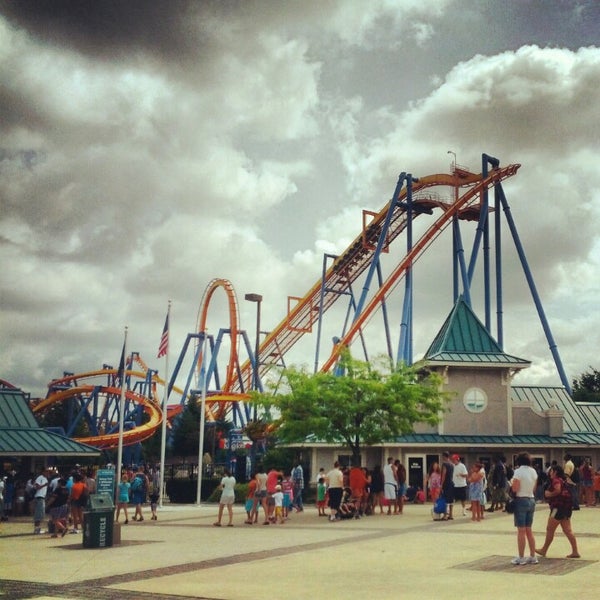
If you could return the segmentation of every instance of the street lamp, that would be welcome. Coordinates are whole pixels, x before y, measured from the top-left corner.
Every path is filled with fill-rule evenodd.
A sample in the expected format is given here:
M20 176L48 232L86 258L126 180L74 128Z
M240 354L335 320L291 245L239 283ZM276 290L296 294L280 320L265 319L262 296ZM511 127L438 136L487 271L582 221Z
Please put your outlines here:
M447 151L448 154L452 154L454 159L453 166L454 164L454 170L456 170L456 163L457 165L456 158L456 153L454 151L450 150Z
M254 293L245 294L245 300L257 304L256 329L254 360L253 383L253 389L258 391L259 385L259 377L258 373L259 365L260 320L261 314L261 303L263 298L262 295Z

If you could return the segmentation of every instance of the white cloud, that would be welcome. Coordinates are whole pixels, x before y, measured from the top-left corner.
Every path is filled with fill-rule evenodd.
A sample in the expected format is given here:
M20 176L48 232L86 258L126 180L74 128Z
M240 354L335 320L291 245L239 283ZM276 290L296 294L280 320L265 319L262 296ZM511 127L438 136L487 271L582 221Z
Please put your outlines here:
M302 296L320 278L323 253L339 254L361 231L361 209L379 210L391 196L400 171L408 169L416 176L448 170L451 148L460 162L477 169L482 151L523 165L518 175L505 184L507 196L545 304L567 349L569 370L585 369L595 341L586 333L593 329L598 267L598 150L599 50L522 47L495 54L466 56L448 71L437 61L421 74L426 86L440 72L438 88L408 105L382 102L364 85L401 86L397 71L403 48L418 41L424 54L443 34L440 18L451 2L397 2L380 0L365 4L308 2L279 11L261 3L232 15L215 14L190 29L186 56L139 52L99 56L39 41L0 22L0 93L4 99L0 155L0 236L2 307L2 376L37 392L63 369L81 371L117 360L123 325L129 324L133 346L152 363L168 297L173 300L173 336L175 348L195 326L199 301L208 282L215 277L230 279L237 291L242 327L252 330L256 308L243 300L244 292L263 293L263 326L270 329L285 316L287 296ZM416 347L424 351L451 307L450 253L447 235L420 259L416 268ZM511 322L509 351L527 358L540 358L532 377L551 377L540 334L529 328L527 335ZM528 292L507 238L507 314L528 307ZM227 309L219 296L211 305L211 331L227 325ZM304 340L288 360L311 364L315 340ZM381 50L386 59L365 80L355 71ZM323 340L340 333L345 311L340 306L327 324ZM583 311L582 319L565 318L572 288ZM382 262L388 271L402 254L401 241ZM394 296L392 316L396 336L401 302ZM424 216L415 229L422 232L428 221ZM381 328L370 334L381 343Z

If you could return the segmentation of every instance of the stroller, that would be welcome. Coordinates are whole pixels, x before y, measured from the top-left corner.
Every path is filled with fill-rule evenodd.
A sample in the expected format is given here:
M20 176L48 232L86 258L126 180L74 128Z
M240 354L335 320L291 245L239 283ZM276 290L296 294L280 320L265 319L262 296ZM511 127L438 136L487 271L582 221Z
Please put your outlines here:
M359 513L354 500L352 497L350 488L345 488L343 494L342 499L338 513L339 519L348 519L359 518Z

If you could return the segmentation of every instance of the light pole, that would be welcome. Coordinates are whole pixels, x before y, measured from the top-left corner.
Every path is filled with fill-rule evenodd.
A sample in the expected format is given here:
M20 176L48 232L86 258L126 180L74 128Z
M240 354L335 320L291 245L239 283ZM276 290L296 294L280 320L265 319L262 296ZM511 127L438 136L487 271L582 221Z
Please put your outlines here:
M198 461L198 473L197 486L196 505L201 506L201 493L203 473L203 455L204 439L206 419L205 415L207 384L207 358L206 354L207 348L207 330L203 330L201 371L201 406L200 421L199 438Z
M456 170L456 164L457 166L456 158L456 154L454 151L450 150L447 151L448 154L452 154L454 159L453 166L454 166L454 170Z
M261 309L262 295L254 293L245 294L245 300L247 301L256 303L257 307L256 324L255 353L254 351L253 388L254 390L258 391L259 387L259 360L260 326ZM256 404L254 407L254 419L256 420L257 413Z

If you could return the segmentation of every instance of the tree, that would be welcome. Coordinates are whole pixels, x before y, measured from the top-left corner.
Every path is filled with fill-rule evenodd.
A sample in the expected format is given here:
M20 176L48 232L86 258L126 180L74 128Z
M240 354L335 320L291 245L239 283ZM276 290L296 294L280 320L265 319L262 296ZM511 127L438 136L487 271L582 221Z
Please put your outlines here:
M600 372L597 370L590 367L591 371L581 374L578 379L573 379L573 400L580 402L600 402Z
M283 370L288 386L286 393L275 393L264 396L258 401L266 408L275 407L281 416L275 423L277 439L285 443L305 442L308 436L331 443L340 443L351 451L353 464L359 464L361 447L390 441L399 435L412 432L415 424L421 422L436 424L449 396L440 390L441 378L436 374L419 372L416 368L403 365L392 368L387 358L384 371L372 363L352 359L349 352L344 352L340 360L341 375L326 373L309 374L304 370L293 368Z
M188 400L185 408L177 420L172 439L172 444L173 454L180 457L193 456L197 456L199 448L199 434L200 410L196 398L193 397Z

